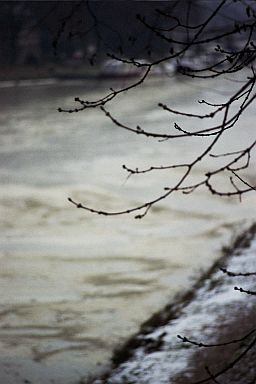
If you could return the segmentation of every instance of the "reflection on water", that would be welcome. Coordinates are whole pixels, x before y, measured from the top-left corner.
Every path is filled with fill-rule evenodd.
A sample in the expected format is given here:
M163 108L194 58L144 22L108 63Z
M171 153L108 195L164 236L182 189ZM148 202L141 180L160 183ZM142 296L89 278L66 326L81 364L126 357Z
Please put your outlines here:
M222 245L227 243L236 231L255 217L255 198L253 194L244 197L242 205L237 199L220 199L212 196L202 189L191 195L176 195L154 207L143 220L137 221L130 217L99 217L74 209L67 201L68 196L96 207L113 210L133 206L157 195L180 176L180 169L129 178L123 172L122 165L146 167L191 159L204 144L197 140L159 143L119 130L95 110L73 115L58 114L57 107L73 104L73 96L96 98L110 84L54 84L34 87L6 88L1 96L0 132L1 136L0 165L1 190L0 211L2 220L0 262L1 311L0 316L0 364L5 383L20 383L25 379L40 383L71 383L96 372L106 365L115 346L138 329L139 324L173 298L176 293L188 287L191 276L210 265L218 256ZM171 83L152 84L126 95L111 106L112 110L127 123L133 126L139 124L150 129L170 129L174 119L154 107L160 101L188 110L194 107L193 100L216 96L206 84L179 83L174 78ZM235 151L252 136L252 113L243 120L243 138L236 133L220 143L218 150L223 152L231 142ZM201 164L192 177L197 178L210 164ZM227 88L224 83L218 98L225 98ZM218 183L225 185L225 179L220 176ZM255 175L248 173L248 179L253 180Z

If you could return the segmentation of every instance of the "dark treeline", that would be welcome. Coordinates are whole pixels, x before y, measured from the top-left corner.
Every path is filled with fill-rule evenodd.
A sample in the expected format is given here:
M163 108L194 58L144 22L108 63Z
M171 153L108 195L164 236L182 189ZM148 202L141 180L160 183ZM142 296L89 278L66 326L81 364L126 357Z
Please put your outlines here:
M154 59L166 53L170 48L170 44L156 35L152 30L146 29L140 19L144 19L150 24L163 29L170 26L170 20L162 15L161 12L172 15L174 25L176 17L181 24L197 25L209 14L218 1L187 0L179 1L81 1L2 1L0 5L0 31L1 35L0 56L0 64L10 65L23 64L41 64L51 61L57 61L62 62L77 55L85 61L92 64L99 63L106 57L106 53L115 53L127 57L143 58L150 57ZM241 6L240 2L235 1L214 18L213 22L208 25L206 33L229 27L235 21L239 22L247 16L241 12ZM188 32L179 28L172 32L174 37L184 40L189 38ZM227 39L227 44L232 44L231 38Z

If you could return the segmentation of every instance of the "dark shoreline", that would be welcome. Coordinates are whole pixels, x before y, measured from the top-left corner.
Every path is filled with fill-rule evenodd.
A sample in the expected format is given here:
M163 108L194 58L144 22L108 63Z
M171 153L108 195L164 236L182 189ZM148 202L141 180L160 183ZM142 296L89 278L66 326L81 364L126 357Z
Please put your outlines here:
M107 373L97 380L88 381L91 383L106 383L111 376L112 372L122 364L128 361L133 355L135 350L142 347L150 352L159 350L163 344L160 337L156 340L145 337L156 330L160 327L165 325L171 321L179 318L183 309L194 300L199 289L204 285L206 280L210 280L210 285L213 286L217 283L211 278L215 272L221 267L225 267L230 257L249 247L251 241L255 238L256 232L256 223L251 226L234 240L230 247L224 247L222 250L222 255L193 285L190 290L182 294L178 294L174 299L172 303L165 306L161 311L154 314L145 322L141 326L139 332L126 341L126 343L115 350L112 357L112 367ZM219 333L216 338L221 340L229 337L232 339L236 334L237 322L230 319L229 332L218 327ZM202 362L199 356L195 353L194 367L190 373L191 383L194 379L198 379L198 375L202 367L199 369L198 361ZM244 313L243 322L249 326L254 321L253 312ZM214 358L212 352L208 350L204 353L204 357L212 362ZM184 376L181 382L178 377L177 383L184 383ZM239 308L235 317L239 318ZM215 355L215 360L219 360L219 355ZM226 383L232 384L232 379ZM256 378L256 370L255 375Z
M18 65L10 67L5 66L0 67L0 82L7 83L15 85L26 84L26 82L30 82L36 84L41 81L43 85L43 83L51 80L59 81L64 80L101 80L100 71L100 67L94 67L88 66L63 65L51 63L47 63L43 65L34 66Z

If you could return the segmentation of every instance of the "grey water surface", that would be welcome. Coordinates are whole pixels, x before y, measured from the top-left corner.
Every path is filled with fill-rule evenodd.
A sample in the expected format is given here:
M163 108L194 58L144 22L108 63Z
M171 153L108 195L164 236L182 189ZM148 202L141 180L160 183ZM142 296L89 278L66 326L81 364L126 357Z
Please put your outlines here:
M196 138L159 142L118 128L98 110L67 114L57 112L58 107L73 107L75 95L93 101L107 92L112 82L80 82L2 87L0 97L0 178L1 182L0 205L1 226L0 239L0 352L1 382L17 384L29 380L33 383L75 383L84 378L98 373L108 365L114 348L137 330L143 321L173 299L175 295L190 286L191 280L220 256L221 247L229 243L233 236L255 218L256 199L254 194L245 195L241 204L238 198L226 199L213 196L203 187L191 195L174 194L154 207L143 220L135 220L134 215L109 217L95 215L75 208L66 200L69 196L92 207L112 211L134 207L163 193L163 188L171 185L182 176L183 168L129 177L121 165L143 168L189 161L200 153L209 141ZM202 112L202 105L197 103L197 99L224 100L239 84L231 82L220 83L218 92L207 82L181 81L178 77L167 80L151 79L149 83L121 96L107 107L120 121L133 127L139 125L147 130L171 132L175 121L193 130L194 121L171 115L157 107L158 101L185 111ZM233 151L250 142L253 136L255 112L251 108L233 133L225 135L214 152ZM212 158L208 157L197 168L191 177L192 181L198 180L214 164ZM217 186L225 188L229 180L223 175L216 179ZM255 182L254 166L247 170L248 181Z

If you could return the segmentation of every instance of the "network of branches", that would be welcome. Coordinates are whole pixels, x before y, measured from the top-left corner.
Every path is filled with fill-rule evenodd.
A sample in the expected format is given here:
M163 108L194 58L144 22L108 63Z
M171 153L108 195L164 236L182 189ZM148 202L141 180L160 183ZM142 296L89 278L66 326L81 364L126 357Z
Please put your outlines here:
M66 109L60 107L59 112L68 113L85 112L90 109L95 108L120 129L159 142L170 141L170 145L181 138L188 140L196 138L206 145L191 162L170 164L159 166L151 165L146 169L134 168L123 165L123 170L131 176L154 172L171 172L178 168L182 170L181 177L172 185L164 188L157 197L133 207L111 212L102 210L97 207L91 207L70 197L69 201L78 208L101 215L111 216L133 213L136 219L142 219L154 205L167 198L174 193L189 194L204 186L211 194L223 197L237 196L240 200L244 194L255 191L256 186L249 182L244 175L244 171L250 167L252 154L256 144L256 139L252 137L250 144L237 150L228 149L223 153L216 153L215 149L223 136L231 133L242 116L252 107L256 97L255 87L256 77L255 68L256 46L255 40L256 22L256 5L254 1L238 0L225 0L211 2L211 7L203 15L200 20L191 16L196 14L198 7L202 7L202 1L171 1L154 9L154 17L149 18L142 14L136 14L136 20L155 40L165 44L166 48L164 54L155 53L149 41L142 58L130 57L124 53L126 48L122 46L123 36L104 21L98 19L90 2L82 1L76 4L71 13L62 22L54 41L54 49L57 49L60 40L74 14L84 8L90 16L92 24L87 26L84 36L95 29L98 42L105 44L108 58L138 69L138 76L119 89L110 88L109 92L96 100L84 100L78 97L74 99L76 104L74 108ZM234 92L223 102L212 102L208 100L197 100L207 112L201 114L191 113L175 109L170 105L160 103L155 107L173 117L180 116L193 122L193 129L188 129L175 122L169 133L162 132L160 127L153 131L138 125L131 126L121 121L110 111L109 107L119 96L137 88L147 81L154 69L166 63L173 63L178 76L193 79L207 79L215 84L216 79L240 74L239 81L233 82ZM222 342L214 345L191 340L186 337L178 336L183 342L206 348L237 344L249 340L245 349L224 368L214 373L206 366L207 377L197 382L197 384L211 381L217 383L220 376L229 370L247 355L256 344L255 328L246 332L242 338ZM210 157L217 160L215 167L201 175L201 180L195 183L189 183L189 177L198 164ZM104 40L104 31L111 28L118 41L118 49L114 50ZM229 181L229 190L223 190L214 182L215 175L224 174ZM222 268L227 277L246 276L255 276L255 271L235 272ZM255 296L256 291L237 286L233 288L240 294ZM132 45L139 37L128 34L127 38ZM218 22L221 14L228 20L227 25ZM196 123L200 120L211 123L199 128ZM90 59L91 64L95 64L96 52ZM237 13L232 13L233 9L239 10L239 18ZM80 34L72 32L72 36ZM195 65L189 65L194 60ZM195 57L202 59L196 61Z
M136 14L137 21L157 39L165 42L168 46L168 53L161 55L153 55L150 45L147 46L147 58L141 59L128 58L112 52L106 52L112 60L121 62L139 69L140 75L119 89L110 88L110 92L95 100L82 100L79 96L75 98L76 107L68 109L59 108L59 112L73 113L95 108L115 125L134 134L160 141L197 138L202 141L210 138L211 142L206 141L207 145L192 161L182 164L169 164L162 166L150 165L147 169L132 168L123 164L123 169L130 175L137 175L155 171L171 171L178 168L183 169L183 174L175 184L164 188L162 193L154 199L144 202L137 206L117 211L110 212L87 206L70 198L68 200L78 208L102 215L117 215L134 213L136 219L144 217L153 205L165 199L175 192L190 193L203 186L207 188L211 194L225 197L236 196L241 200L243 194L253 191L255 187L243 175L243 171L249 167L252 152L255 148L256 141L252 139L250 145L235 151L229 150L219 154L214 152L216 146L224 134L228 134L233 129L240 118L253 103L256 97L255 88L255 62L256 46L255 41L256 11L254 2L225 0L210 3L214 6L199 23L189 22L194 6L198 6L197 2L170 2L164 7L154 9L157 21L151 23L144 15ZM206 113L200 114L189 113L175 109L168 105L159 102L157 108L172 116L179 115L186 119L194 119L194 128L189 130L175 122L170 133L162 132L160 127L152 131L138 125L134 127L128 125L121 121L109 111L108 106L122 94L141 85L149 78L152 70L165 63L174 63L177 73L182 76L194 79L214 79L234 74L241 73L243 79L238 82L236 91L225 101L220 103L203 100L197 100L201 105L208 108ZM85 6L94 23L88 27L87 33L95 29L98 41L104 41L104 32L109 26L97 18L88 2L80 1L74 8L71 13L63 20L54 43L55 50L67 24L75 13L79 11L81 6ZM220 158L224 160L220 167L216 161L216 168L204 174L199 182L191 184L187 181L194 168L208 157ZM216 27L216 21L224 11L235 4L238 4L241 16L240 20L230 18L228 25ZM214 177L219 174L225 174L230 182L230 188L224 191L214 184ZM196 55L203 58L198 65L184 65L184 60L189 57L193 59ZM197 128L197 120L211 121L211 125L206 128ZM183 5L186 17L179 18L180 12L175 12L178 3ZM115 31L121 43L123 37ZM129 41L133 41L129 34Z

